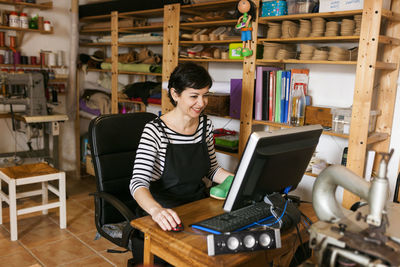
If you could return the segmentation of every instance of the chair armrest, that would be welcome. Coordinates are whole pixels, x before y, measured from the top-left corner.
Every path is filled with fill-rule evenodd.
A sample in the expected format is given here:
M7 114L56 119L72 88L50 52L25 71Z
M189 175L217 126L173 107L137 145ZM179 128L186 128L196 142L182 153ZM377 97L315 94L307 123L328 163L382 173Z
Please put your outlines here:
M125 218L129 223L132 219L133 220L138 217L122 202L119 199L112 195L108 193L102 192L93 192L95 193L91 193L88 195L92 195L96 198L101 198L105 200L114 206Z
M125 204L118 199L112 195L104 192L96 192L88 194L94 196L97 207L98 199L103 199L108 202L122 214L125 218L128 223L123 230L121 239L110 236L107 232L103 231L102 227L100 224L99 218L96 218L95 223L97 229L100 234L110 241L124 248L128 249L129 241L131 234L137 230L130 225L130 221L138 217L125 205ZM100 215L96 212L96 217Z

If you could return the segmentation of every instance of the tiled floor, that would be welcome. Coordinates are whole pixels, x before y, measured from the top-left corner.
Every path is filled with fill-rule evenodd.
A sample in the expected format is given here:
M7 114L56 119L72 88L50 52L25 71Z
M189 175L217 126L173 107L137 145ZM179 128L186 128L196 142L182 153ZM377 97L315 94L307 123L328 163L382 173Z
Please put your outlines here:
M14 242L10 241L9 224L9 212L8 205L3 202L3 223L0 227L0 266L10 267L39 266L83 266L87 267L92 266L127 266L127 261L131 256L131 252L123 253L107 253L106 249L113 248L119 248L104 238L98 240L94 240L96 232L94 221L94 203L93 198L87 194L95 191L95 178L91 176L85 176L80 179L67 175L67 229L60 229L59 224L58 209L50 209L48 215L43 215L39 212L18 216L18 240ZM28 207L33 201L41 203L41 198L32 198L18 199L18 207ZM52 192L48 197L51 199Z

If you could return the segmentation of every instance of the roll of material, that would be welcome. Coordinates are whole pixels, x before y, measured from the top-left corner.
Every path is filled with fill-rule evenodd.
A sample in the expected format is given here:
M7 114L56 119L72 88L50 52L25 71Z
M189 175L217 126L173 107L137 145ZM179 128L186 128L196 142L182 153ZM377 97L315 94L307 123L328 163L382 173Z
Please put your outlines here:
M213 82L211 89L210 87L210 92L219 93L230 93L230 82Z
M21 64L21 56L20 52L14 52L13 55L14 60L14 64Z
M60 66L64 66L64 51L60 50L58 50L57 53L57 65Z
M55 53L49 53L48 56L48 66L57 66L57 62L56 55Z
M147 64L124 64L118 63L118 70L123 71L141 72L156 73L161 73L161 66L157 65ZM101 68L104 69L111 69L111 63L104 63L104 61L101 65Z

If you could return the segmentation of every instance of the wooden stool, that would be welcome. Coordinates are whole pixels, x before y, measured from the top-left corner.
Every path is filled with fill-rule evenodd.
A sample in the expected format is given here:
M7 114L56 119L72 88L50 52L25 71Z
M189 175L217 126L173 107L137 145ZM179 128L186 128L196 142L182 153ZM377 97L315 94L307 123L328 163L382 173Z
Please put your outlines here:
M15 242L18 238L17 221L17 216L24 214L40 211L44 214L48 214L48 209L59 207L60 211L60 228L62 229L66 228L66 190L65 173L53 168L46 163L37 163L33 164L10 167L0 168L0 224L2 224L2 201L9 203L11 240ZM42 205L21 209L17 210L17 199L36 195L42 195ZM16 186L37 183L42 183L42 189L18 193L16 193ZM58 202L48 203L48 190L49 190L58 196L59 200ZM8 183L8 195L5 194L1 188L1 181ZM52 180L59 180L59 184L58 189L47 183Z

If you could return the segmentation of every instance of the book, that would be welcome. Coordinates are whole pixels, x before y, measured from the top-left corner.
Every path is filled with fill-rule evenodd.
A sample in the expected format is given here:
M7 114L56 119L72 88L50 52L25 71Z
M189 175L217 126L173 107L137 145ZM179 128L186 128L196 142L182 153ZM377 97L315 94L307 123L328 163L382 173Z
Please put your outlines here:
M263 81L262 85L263 89L263 93L262 96L263 100L262 111L262 120L267 120L269 119L268 115L269 111L269 95L270 77L270 70L265 70L267 71L263 71L263 78L262 76Z
M281 89L280 106L280 122L282 123L284 122L285 114L285 105L286 87L286 79L287 71L282 71L281 84Z
M276 83L275 102L275 117L274 121L276 122L280 122L280 116L281 110L280 105L281 107L281 91L282 75L282 71L280 70L279 69L276 73Z
M275 98L276 80L276 71L271 71L270 74L270 82L269 101L269 121L272 121L273 123L275 116Z
M283 123L288 123L290 122L289 113L289 102L290 94L291 76L291 71L289 70L287 71L286 72L286 78L285 101L285 105L284 114L285 112Z
M309 76L309 70L307 69L291 69L291 90L293 90L294 86L300 84L302 84L304 89L304 95L307 95L308 86Z
M264 95L267 93L262 91L266 88L262 85L264 85L263 79L264 80L263 76L263 72L268 71L275 70L279 70L279 68L275 67L271 67L257 66L256 69L256 83L254 108L254 116L255 120L262 120L263 108L264 105L268 98Z

